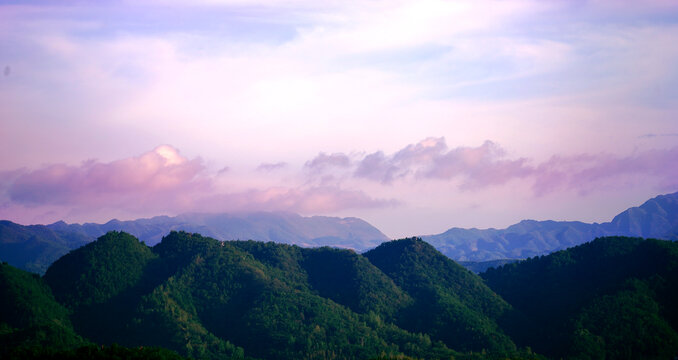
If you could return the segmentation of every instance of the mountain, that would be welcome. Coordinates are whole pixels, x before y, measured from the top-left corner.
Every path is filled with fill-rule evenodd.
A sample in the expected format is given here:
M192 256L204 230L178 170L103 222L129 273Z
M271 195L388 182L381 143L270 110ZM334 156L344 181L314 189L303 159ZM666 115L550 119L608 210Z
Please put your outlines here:
M401 289L385 274L376 267L366 258L352 251L326 247L309 249L282 245L271 242L265 243L254 241L235 241L229 243L251 254L259 261L274 269L282 271L285 277L292 279L300 283L308 283L311 289L323 297L328 298L339 304L346 306L356 313L365 314L373 312L385 319L392 320L396 312L412 303L411 297Z
M31 272L43 273L51 263L72 249L77 248L91 241L90 237L79 233L63 232L41 225L24 226L8 221L0 221L0 260L5 261L12 265Z
M126 231L150 245L157 244L164 235L173 230L180 230L203 234L220 240L249 239L299 245L306 247L329 246L365 251L373 248L389 239L377 229L361 219L314 216L306 217L284 212L269 213L258 212L238 214L185 214L174 217L163 216L127 221L112 220L104 224L87 223L83 224L67 224L61 221L48 225L36 225L24 226L7 221L0 221L0 259L20 268L42 274L52 262L69 251L87 243L110 231ZM590 224L574 221L546 221L524 220L505 229L472 229L452 228L441 234L421 237L448 257L464 263L474 271L480 271L499 264L490 261L500 260L511 261L544 254L584 243L601 236L634 236L678 240L678 193L656 196L638 207L631 208L617 215L611 222Z
M658 196L649 200L639 207L631 208L614 217L611 222L603 225L617 232L624 233L628 236L635 236L647 238L657 238L669 240L678 240L678 192L671 194Z
M497 352L515 350L515 344L499 328L496 321L510 310L510 306L485 285L480 278L445 256L419 238L409 238L385 243L363 255L387 275L414 299L413 304L400 311L396 324L411 332L421 332L431 334L432 338L443 341L447 346L465 351L486 349Z
M678 355L678 286L678 243L660 240L619 237L606 237L565 250L488 270L482 276L488 286L514 307L515 313L502 323L504 329L518 345L529 346L536 351L555 358L621 359L660 358L670 359Z
M194 358L219 359L242 359L246 357L266 359L358 359L406 355L421 358L448 358L459 354L424 333L415 334L396 326L399 311L412 305L412 297L366 258L350 250L324 248L308 249L283 244L242 241L222 242L186 232L172 232L152 249L127 233L110 232L95 241L64 256L52 264L44 276L45 283L50 286L57 301L69 310L75 331L91 341L102 344L115 343L130 347L160 346Z
M153 248L124 232L109 232L95 241L70 252L52 264L42 278L5 264L0 265L0 357L13 359L66 358L176 358L180 355L198 359L510 359L579 358L598 359L675 358L678 350L678 242L621 237L601 238L572 248L487 270L480 278L418 238L389 241L361 255L352 250L329 248L304 248L294 245L248 241L221 241L184 232L172 232Z
M424 240L428 242L450 258L461 261L472 261L476 262L503 259L521 259L545 254L584 243L603 236L626 236L678 240L678 193L658 196L645 202L641 206L628 209L616 216L611 222L590 224L576 221L544 221L524 220L505 229L472 229L452 228L441 234L422 236Z
M71 322L68 309L56 301L51 290L39 276L17 269L3 262L0 266L0 358L13 360L40 359L99 359L103 360L116 359L165 359L180 360L184 358L173 352L160 348L130 349L118 346L101 347L86 340L76 333Z
M4 358L10 355L10 351L20 351L30 348L48 347L57 350L63 350L88 344L85 340L75 333L68 315L67 309L56 301L49 288L40 277L15 268L3 262L0 266L0 346L0 358Z
M112 220L104 224L67 224L60 222L46 226L51 229L81 234L95 238L111 231L123 231L131 234L150 245L155 245L171 230L199 233L221 240L248 240L269 241L306 246L332 246L355 249L359 251L374 247L388 239L383 233L365 221L357 218L344 218L317 216L305 217L296 214L283 212L255 212L238 214L202 214L198 213L184 214L174 217L161 216L145 219L126 221Z
M131 234L150 245L157 244L169 231L178 230L199 233L221 240L248 239L263 241L272 241L309 247L328 246L354 249L360 251L374 247L389 239L376 228L361 219L316 216L310 217L303 217L296 214L281 212L270 213L258 212L238 214L185 214L174 217L163 216L127 221L112 220L104 224L87 223L83 224L67 224L62 221L47 225L38 225L24 226L7 221L0 221L0 259L20 268L42 274L52 262L69 251L92 241L110 231L123 231Z

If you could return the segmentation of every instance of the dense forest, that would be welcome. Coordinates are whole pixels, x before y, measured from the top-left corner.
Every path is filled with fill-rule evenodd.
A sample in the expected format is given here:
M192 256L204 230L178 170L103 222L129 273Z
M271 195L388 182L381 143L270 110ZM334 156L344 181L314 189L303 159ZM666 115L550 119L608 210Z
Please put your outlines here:
M571 249L489 270L480 277L441 254L421 239L413 238L387 242L362 255L353 251L325 247L311 249L290 245L249 241L220 241L184 232L172 232L151 248L124 232L110 232L99 239L65 255L51 265L43 277L3 264L0 268L0 358L83 358L106 359L124 358L269 359L359 359L590 358L666 358L678 354L678 311L671 305L677 303L678 246L673 242L628 238L603 238Z
M505 321L504 328L519 345L528 345L536 351L552 357L577 357L600 359L674 358L678 352L678 246L675 242L647 239L616 237L606 237L566 250L489 270L481 275L488 285L515 308L513 317Z

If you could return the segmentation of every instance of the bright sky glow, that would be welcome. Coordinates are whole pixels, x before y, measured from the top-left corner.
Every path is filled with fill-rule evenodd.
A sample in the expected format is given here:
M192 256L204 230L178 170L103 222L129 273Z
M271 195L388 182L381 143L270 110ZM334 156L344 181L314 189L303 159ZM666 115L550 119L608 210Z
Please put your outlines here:
M657 194L678 191L678 17L678 3L671 1L350 1L163 0L98 2L0 1L0 218L24 223L106 221L194 211L286 210L308 215L360 216L393 237L435 233L454 227L503 227L525 218L602 221Z

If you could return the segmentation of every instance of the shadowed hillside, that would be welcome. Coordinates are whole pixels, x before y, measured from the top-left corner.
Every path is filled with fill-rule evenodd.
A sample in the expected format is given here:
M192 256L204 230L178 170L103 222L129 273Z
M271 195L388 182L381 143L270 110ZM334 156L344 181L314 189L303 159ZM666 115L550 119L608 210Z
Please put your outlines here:
M678 244L666 241L619 237L607 237L569 249L492 269L482 274L487 284L513 306L517 312L511 322L506 323L507 332L520 344L531 346L534 350L554 357L569 356L591 358L633 359L638 358L672 358L678 354L678 311L675 306L678 302Z

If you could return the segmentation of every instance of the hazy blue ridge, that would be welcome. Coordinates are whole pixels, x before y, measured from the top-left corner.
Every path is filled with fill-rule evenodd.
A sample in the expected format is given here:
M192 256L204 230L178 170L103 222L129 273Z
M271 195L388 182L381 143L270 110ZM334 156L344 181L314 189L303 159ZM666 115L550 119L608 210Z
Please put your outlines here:
M431 244L448 257L460 261L472 261L477 262L502 259L521 259L545 254L581 244L602 236L624 236L678 240L678 192L673 194L661 195L647 201L640 206L628 209L614 217L611 222L590 224L576 221L545 221L525 220L504 229L472 229L452 228L441 234L421 236L423 239Z
M328 246L347 248L363 251L376 246L389 239L372 225L358 218L343 218L318 216L304 217L292 213L278 212L272 213L258 212L239 214L186 214L173 217L163 216L127 221L112 220L104 224L89 223L81 224L68 224L62 221L47 225L35 225L25 226L6 221L0 221L0 260L22 269L42 274L52 262L69 251L94 240L110 231L123 231L132 235L149 245L155 245L171 231L184 231L203 234L221 240L243 240L272 241L309 247Z
M157 244L169 231L178 230L202 234L221 240L246 240L271 241L308 247L328 246L353 249L360 252L374 248L389 239L375 227L358 218L342 218L317 216L303 217L296 214L281 212L270 213L258 212L238 214L185 214L174 217L163 216L126 221L112 220L104 224L87 223L83 224L67 224L61 221L48 225L35 225L25 226L6 221L0 221L0 259L22 269L42 274L52 262L69 251L94 240L109 231L124 231L133 235L149 245ZM656 196L638 207L630 208L616 216L611 222L590 224L573 221L544 221L524 220L505 229L472 229L452 228L442 234L422 236L423 239L447 256L458 261L467 262L470 270L480 272L485 267L497 266L497 263L471 264L481 262L505 259L520 259L545 254L584 243L601 236L637 236L674 240L678 239L678 193Z

